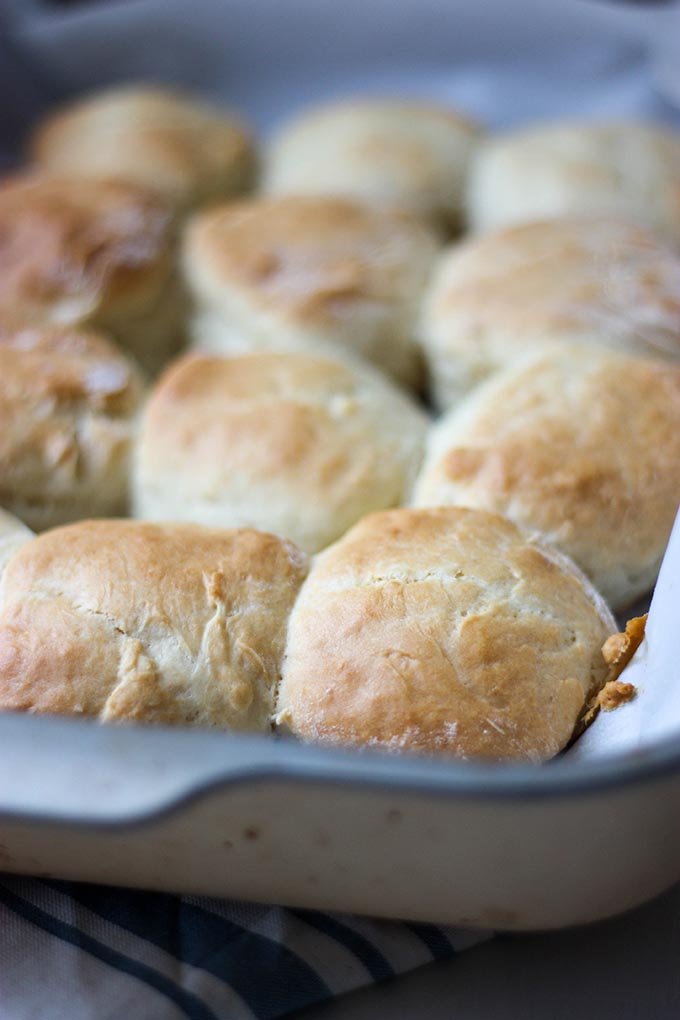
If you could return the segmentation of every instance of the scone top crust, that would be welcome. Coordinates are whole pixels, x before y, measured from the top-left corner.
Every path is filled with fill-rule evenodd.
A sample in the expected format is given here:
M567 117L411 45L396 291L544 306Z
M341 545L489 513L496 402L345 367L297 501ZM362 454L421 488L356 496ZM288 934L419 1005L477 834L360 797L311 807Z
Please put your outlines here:
M401 502L410 489L421 460L428 419L405 394L369 366L300 353L263 352L229 358L189 355L176 362L159 381L147 404L136 463L135 500L137 514L148 519L187 519L232 526L254 526L286 535L312 553L332 542L366 512Z
M460 216L464 179L473 152L482 132L473 121L443 106L415 100L357 98L326 103L306 111L283 126L272 142L265 168L264 189L273 194L342 194L359 198L373 204L406 210L437 226L457 226Z
M439 261L425 296L421 321L422 338L431 369L433 390L439 406L448 406L481 380L531 349L542 350L557 342L579 342L658 357L680 358L680 255L649 229L627 220L608 217L571 217L529 223L492 232L449 249Z
M86 321L112 302L136 304L140 294L155 293L168 276L172 262L172 217L167 208L148 192L119 181L48 177L29 174L6 179L0 187L0 314L38 324L70 325Z
M39 327L9 325L0 321L0 408L23 420L24 428L30 419L33 405L48 405L53 412L61 408L123 417L132 413L138 405L142 387L141 376L131 359L100 334L55 326ZM4 438L8 424L6 420L0 430Z
M567 122L540 124L491 139L480 149L469 179L468 211L473 229L483 230L539 218L574 214L619 215L637 220L652 227L676 243L680 240L680 135L664 126L632 121L610 122Z
M359 203L339 198L290 196L237 202L197 214L189 225L184 264L198 297L219 306L223 288L232 288L256 300L261 312L272 312L298 324L326 325L343 319L357 307L397 304L402 280L412 272L411 259L432 259L439 247L426 229L407 215L373 210Z
M117 506L123 508L127 469L126 464L133 419L141 400L144 386L139 371L126 356L100 335L55 327L11 327L0 324L0 501L37 529L82 512L81 500L87 500L90 515L107 506L110 512Z
M431 434L427 459L415 490L415 503L421 506L460 505L503 513L521 525L537 530L576 561L615 608L624 607L652 588L676 514L680 491L680 366L566 345L529 358L490 380L440 421Z
M85 177L119 177L158 192L173 204L184 208L241 191L251 182L255 164L253 144L249 133L237 117L181 93L153 87L129 86L96 93L57 111L40 124L31 141L31 154L38 164L54 172Z
M607 670L599 649L616 626L603 601L571 562L500 516L458 508L422 510L399 509L370 515L316 560L293 611L278 703L278 723L304 739L471 757L539 761L553 756L567 743L588 695L602 684Z
M416 386L422 382L421 356L415 340L416 317L427 275L440 246L433 233L415 219L404 214L373 209L353 201L329 197L288 197L240 202L199 213L189 224L184 247L184 268L199 309L193 332L195 345L219 353L237 353L257 349L298 350L333 353L349 350L376 364L402 382Z
M288 614L307 569L306 557L291 544L255 531L228 531L176 524L161 525L120 520L83 522L48 532L21 549L10 562L0 588L0 708L55 713L79 713L107 719L264 730L269 728Z

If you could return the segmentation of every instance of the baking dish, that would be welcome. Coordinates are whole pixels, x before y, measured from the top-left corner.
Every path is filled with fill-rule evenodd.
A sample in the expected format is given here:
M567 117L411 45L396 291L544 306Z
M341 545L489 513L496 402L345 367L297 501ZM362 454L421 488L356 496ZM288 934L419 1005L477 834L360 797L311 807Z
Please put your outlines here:
M565 760L542 768L478 766L329 751L281 741L203 733L99 727L88 722L0 716L0 866L5 870L151 888L177 890L426 921L517 930L559 927L598 919L642 903L680 878L680 749L676 740L629 759L575 765Z
M568 752L545 766L502 766L361 751L336 751L272 737L120 726L104 727L90 721L0 714L0 869L42 875L242 898L306 907L348 910L387 917L513 930L559 927L599 919L643 902L680 878L680 711L671 625L679 604L680 516L662 567L644 641L623 677L635 682L639 694L632 703L598 720Z
M680 743L670 738L642 752L601 761L557 761L545 767L497 767L325 750L278 740L200 732L107 728L77 720L0 716L0 868L9 871L208 894L435 922L519 930L558 927L601 918L641 903L680 878ZM281 5L208 2L194 2L189 20L180 1L81 5L61 13L57 5L10 0L5 7L14 96L0 117L9 152L22 96L28 119L55 98L114 78L172 78L231 99L262 126L317 95L364 90L429 92L449 98L494 124L575 110L672 116L650 87L640 14L561 2L490 3L473 12L464 3L402 0L397 18L390 0L337 5L301 0ZM148 38L160 25L160 43L149 50Z

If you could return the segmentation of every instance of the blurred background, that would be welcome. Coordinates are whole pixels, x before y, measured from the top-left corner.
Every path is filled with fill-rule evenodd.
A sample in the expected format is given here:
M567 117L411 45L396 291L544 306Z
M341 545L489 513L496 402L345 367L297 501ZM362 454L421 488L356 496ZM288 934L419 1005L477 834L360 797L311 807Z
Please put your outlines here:
M680 9L676 3L608 3L571 0L359 0L109 0L0 0L0 134L4 164L10 162L29 121L57 100L117 80L146 80L180 84L228 101L264 129L294 108L316 99L354 91L436 95L496 126L558 113L643 115L664 118L678 116L673 104L680 103Z

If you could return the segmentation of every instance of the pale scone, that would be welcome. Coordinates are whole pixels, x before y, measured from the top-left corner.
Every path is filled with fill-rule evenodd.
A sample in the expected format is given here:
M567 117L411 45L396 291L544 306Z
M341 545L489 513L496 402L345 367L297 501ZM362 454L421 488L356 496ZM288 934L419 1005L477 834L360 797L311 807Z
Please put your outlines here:
M308 552L316 552L340 536L365 513L404 502L421 462L427 419L410 398L371 367L300 353L263 352L229 358L187 354L163 375L152 392L145 411L135 463L134 502L136 516L154 520L186 520L218 526L252 526L288 537Z
M243 123L231 113L184 94L156 87L138 85L118 87L89 95L57 110L40 121L30 140L30 156L46 170L66 176L97 178L117 177L157 192L173 205L183 210L242 193L254 182L256 160L253 140Z
M665 126L639 122L604 122L568 121L537 124L491 138L480 149L470 173L467 199L468 217L472 229L479 231L541 218L575 215L612 215L634 219L664 235L675 244L680 244L680 134Z
M479 382L531 350L539 352L567 341L649 356L680 359L680 254L649 229L619 218L578 217L534 222L489 233L447 250L434 271L423 304L420 332L428 366L431 395L441 409L452 406Z
M361 355L401 381L414 386L421 382L422 365L415 339L415 323L427 275L440 247L430 231L406 214L374 210L356 202L334 198L287 197L233 203L198 214L189 225L184 248L184 269L197 308L192 332L195 346L217 353L239 353L254 349L303 350L316 353L344 349Z
M291 544L255 531L226 531L179 524L161 524L120 521L85 521L45 533L19 549L7 566L0 591L0 710L92 716L104 722L136 722L219 727L234 730L270 731L289 612L307 569L306 557Z
M653 587L680 500L680 366L567 345L519 363L487 382L437 424L431 434L427 459L414 491L417 506L459 505L495 511L537 532L569 556L583 569L614 608L623 608Z
M21 329L0 329L0 503L36 531L80 518L124 514L128 507L128 487L132 438L143 391L141 375L131 360L101 336L72 330L27 328Z
M365 99L357 98L323 104L305 111L283 126L266 153L263 188L271 194L336 194L360 199L373 206L401 209L412 213L431 226L449 233L461 227L464 188L471 159L481 137L481 130L474 122L445 107L430 102L395 99Z
M345 537L316 558L291 615L276 716L278 725L305 740L491 759L541 761L558 753L567 744L590 696L603 685L608 671L600 648L616 627L607 606L576 567L565 557L498 515L457 508L423 510L399 509L372 514L357 524Z
M108 331L119 344L131 352L147 372L155 373L183 344L186 304L176 268L175 226L169 209L150 193L132 185L112 180L87 180L26 174L4 180L0 185L0 319L40 326L81 326Z

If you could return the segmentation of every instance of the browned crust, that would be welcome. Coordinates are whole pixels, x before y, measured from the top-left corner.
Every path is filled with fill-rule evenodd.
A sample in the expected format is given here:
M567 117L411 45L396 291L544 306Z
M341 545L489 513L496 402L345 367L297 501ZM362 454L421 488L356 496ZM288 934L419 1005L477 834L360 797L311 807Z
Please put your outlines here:
M197 214L188 229L185 255L198 291L218 286L235 287L256 295L262 309L274 308L296 321L333 321L347 304L374 303L376 307L396 301L395 289L411 255L433 257L438 247L427 231L413 219L401 213L372 210L358 202L343 198L291 196L236 202Z
M602 656L609 669L605 683L590 701L584 714L575 731L574 739L593 723L600 710L611 711L633 700L638 692L633 684L621 682L619 678L635 654L644 639L647 619L647 614L627 620L624 632L611 635L602 647Z
M614 608L625 607L652 587L675 519L680 483L680 365L565 344L530 358L495 376L435 426L431 436L430 453L416 485L415 500L420 506L458 504L505 514L522 526L538 530L580 566Z
M340 541L318 557L293 610L278 706L278 722L303 739L504 760L542 760L556 754L567 742L587 698L604 683L607 671L599 649L615 624L605 605L574 565L500 516L453 507L425 510L393 510L367 516Z
M269 730L289 611L307 569L307 559L292 544L258 531L213 529L192 525L108 521L87 521L50 531L24 545L12 558L4 576L0 614L0 710L87 714L105 721L139 721Z
M611 636L605 643L602 650L603 657L610 669L608 681L616 681L633 657L644 638L648 614L638 617L634 617L627 621L625 631Z
M127 356L101 335L54 327L16 328L0 325L0 503L36 530L79 517L123 513L127 507L129 455L133 437L134 419L142 399L143 383L140 372Z
M0 314L13 320L43 324L56 323L61 315L65 321L92 318L105 306L118 299L133 300L148 288L153 296L171 269L173 220L169 211L158 199L138 187L113 180L94 181L25 174L4 180L0 186ZM70 300L82 310L69 320L63 305Z
M254 141L248 129L235 115L180 92L146 86L126 86L95 93L57 110L41 122L31 138L31 155L40 165L52 172L91 178L112 175L156 191L182 209L240 192L252 183L256 162Z
M600 708L604 711L611 711L634 699L637 692L635 686L630 683L623 683L617 680L608 681L598 696L597 700Z

